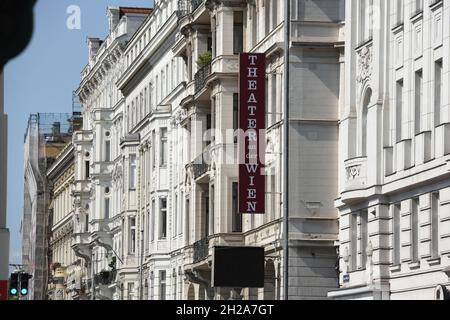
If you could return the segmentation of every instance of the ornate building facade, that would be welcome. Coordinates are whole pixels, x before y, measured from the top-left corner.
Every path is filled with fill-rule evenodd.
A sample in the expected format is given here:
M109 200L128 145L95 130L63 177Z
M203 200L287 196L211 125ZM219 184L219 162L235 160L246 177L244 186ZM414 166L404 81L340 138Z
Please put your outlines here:
M449 132L450 32L450 2L445 0L399 1L366 0L362 1L346 1L346 15L345 104L340 113L339 198L335 201L340 213L340 290L331 292L329 296L338 299L442 299L447 296L449 277L450 227Z
M290 69L293 89L290 99L291 110L288 116L291 136L289 161L291 169L290 190L282 191L282 123L288 119L282 112L284 61L283 54L284 6L282 1L267 0L249 1L186 1L165 0L156 2L152 10L133 8L108 8L110 31L107 40L89 39L90 58L77 93L83 105L84 130L74 133L75 170L74 187L75 220L72 247L90 269L85 277L91 299L281 299L283 270L282 194L289 191L290 203L290 299L326 298L328 292L338 286L336 267L337 257L335 243L338 238L337 212L333 202L337 195L338 111L341 104L343 65L343 35L344 1L293 1ZM266 215L243 216L238 213L238 184L237 145L233 132L238 129L239 73L239 56L241 52L266 53L267 121ZM213 246L264 246L265 254L265 287L237 292L211 287L211 267Z
M72 194L75 176L74 157L74 147L70 142L56 158L54 163L47 171L47 179L51 190L50 195L48 231L49 279L47 295L49 300L81 300L86 298L86 286L81 280L82 275L86 273L85 262L76 256L74 250L72 250L72 238L75 220Z

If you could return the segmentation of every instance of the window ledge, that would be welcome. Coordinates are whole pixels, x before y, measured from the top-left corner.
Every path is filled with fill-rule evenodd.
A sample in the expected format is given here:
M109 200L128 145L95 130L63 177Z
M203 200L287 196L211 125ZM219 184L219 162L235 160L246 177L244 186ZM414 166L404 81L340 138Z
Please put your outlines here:
M420 262L411 262L409 263L408 264L409 268L412 269L419 269L420 267Z
M390 267L390 272L394 273L396 272L400 272L401 270L401 265L394 265Z
M430 258L426 260L430 266L432 266L439 265L441 262L441 258L439 257L435 258Z

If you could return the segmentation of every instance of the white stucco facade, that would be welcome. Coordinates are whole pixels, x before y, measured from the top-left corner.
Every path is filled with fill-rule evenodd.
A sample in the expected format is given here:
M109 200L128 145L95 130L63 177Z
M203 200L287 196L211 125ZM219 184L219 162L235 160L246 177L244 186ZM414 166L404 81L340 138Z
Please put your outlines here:
M450 150L448 141L450 65L450 3L446 1L375 1L346 1L346 14L345 103L340 111L339 158L339 198L335 201L340 213L340 290L331 292L328 296L339 299L444 299L443 293L449 288L450 212L449 202L450 190L448 167Z
M91 278L96 279L95 298L100 299L281 299L283 270L282 195L282 124L286 119L282 112L284 60L283 55L283 3L279 1L155 1L155 7L149 15L144 9L109 8L110 32L105 42L92 38L88 40L91 54L77 93L83 105L84 128L74 133L75 165L75 183L74 187L75 221L72 247L78 256L84 258L89 270L84 278L92 297ZM290 282L289 295L291 299L321 299L338 286L336 269L337 213L333 201L337 196L338 130L338 111L342 101L344 1L293 1L291 52L291 110L289 116L291 137L290 172ZM238 167L236 160L237 145L232 133L237 128L239 52L262 52L267 56L267 138L266 215L243 217L237 213ZM259 246L265 249L265 288L239 291L211 288L211 264L213 247L218 245L235 246ZM98 277L103 271L112 276L105 282ZM210 128L215 134L205 133Z

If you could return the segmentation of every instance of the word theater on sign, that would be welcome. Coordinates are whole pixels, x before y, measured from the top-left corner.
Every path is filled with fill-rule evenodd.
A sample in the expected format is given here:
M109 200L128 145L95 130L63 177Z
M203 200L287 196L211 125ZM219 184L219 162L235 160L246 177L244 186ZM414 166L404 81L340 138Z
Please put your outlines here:
M266 60L265 54L255 53L242 53L240 56L240 85L239 127L241 135L239 142L239 212L242 214L264 214L265 210L265 180L264 165L265 143L265 98L266 84L265 80Z

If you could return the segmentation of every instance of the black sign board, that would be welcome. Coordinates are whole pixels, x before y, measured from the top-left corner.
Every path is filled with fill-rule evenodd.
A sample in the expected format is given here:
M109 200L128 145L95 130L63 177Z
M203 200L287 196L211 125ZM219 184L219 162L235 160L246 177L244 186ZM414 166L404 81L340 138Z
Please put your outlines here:
M258 247L228 247L219 246L214 247L212 273L212 287L245 288L264 288L264 248Z

